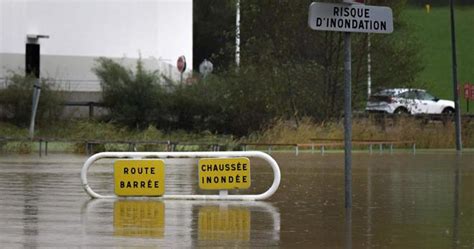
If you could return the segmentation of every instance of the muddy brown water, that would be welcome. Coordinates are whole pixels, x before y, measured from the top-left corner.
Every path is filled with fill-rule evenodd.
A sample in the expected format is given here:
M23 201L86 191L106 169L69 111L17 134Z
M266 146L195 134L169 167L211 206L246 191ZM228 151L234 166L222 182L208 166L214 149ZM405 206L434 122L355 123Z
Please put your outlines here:
M162 201L154 199L114 200L93 200L81 189L80 172L86 157L72 154L51 154L45 158L32 155L0 155L0 248L129 248L194 248L198 247L239 248L474 248L474 153L465 153L459 157L454 153L437 151L414 155L408 153L376 154L355 153L353 157L353 207L351 211L351 221L344 207L344 154L328 154L324 155L305 153L296 156L290 153L278 153L272 154L281 167L282 181L279 190L269 200L253 202L181 201ZM198 190L196 168L192 161L169 160L166 165L166 194L208 193ZM112 162L104 161L93 166L89 174L89 181L94 190L100 193L113 193ZM238 193L260 193L270 186L272 179L271 169L263 162L251 159L252 171L252 188Z

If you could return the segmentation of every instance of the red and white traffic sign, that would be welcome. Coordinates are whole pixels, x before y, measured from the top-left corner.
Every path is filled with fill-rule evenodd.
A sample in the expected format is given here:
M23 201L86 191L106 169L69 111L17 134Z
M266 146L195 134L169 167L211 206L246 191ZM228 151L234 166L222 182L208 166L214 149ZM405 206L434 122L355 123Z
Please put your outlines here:
M182 56L180 56L177 61L177 67L179 72L182 73L186 70L186 60L184 55Z
M465 83L464 88L464 98L467 100L474 100L474 85L469 83Z

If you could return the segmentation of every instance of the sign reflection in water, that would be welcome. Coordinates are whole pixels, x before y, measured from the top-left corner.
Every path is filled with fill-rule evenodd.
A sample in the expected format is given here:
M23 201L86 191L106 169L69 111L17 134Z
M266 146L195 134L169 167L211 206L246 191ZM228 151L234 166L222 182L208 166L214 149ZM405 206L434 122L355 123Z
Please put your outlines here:
M143 237L162 238L164 237L165 216L165 206L163 202L149 201L118 201L114 203L113 212L113 217L114 235L117 236Z
M198 230L199 240L236 240L249 241L250 237L251 218L251 214L248 208L244 207L230 207L208 206L204 206L199 209L198 226Z
M219 201L180 201L132 200L93 199L85 203L82 212L83 227L95 227L91 223L100 221L102 228L106 222L114 225L111 233L116 237L139 238L150 238L159 239L166 242L180 241L180 247L189 242L188 246L192 246L193 238L197 237L199 241L230 241L251 243L253 237L262 241L272 241L276 243L280 240L280 213L272 204L264 202ZM259 231L266 231L263 238ZM87 236L87 231L83 232ZM106 233L109 231L101 231Z

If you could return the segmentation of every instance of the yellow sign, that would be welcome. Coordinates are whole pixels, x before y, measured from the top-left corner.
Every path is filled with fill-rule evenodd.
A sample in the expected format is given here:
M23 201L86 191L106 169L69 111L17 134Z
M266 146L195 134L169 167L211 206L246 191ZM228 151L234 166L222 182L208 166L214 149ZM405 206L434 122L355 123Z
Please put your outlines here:
M218 207L204 207L199 210L198 225L198 232L199 240L233 240L248 241L250 237L250 229L251 225L250 216L250 211L245 208L224 208L222 209Z
M165 191L165 165L163 160L154 159L138 160L124 159L115 161L114 166L115 194L119 196L162 196Z
M113 223L115 236L139 237L158 238L164 238L165 222L165 206L163 202L140 201L116 201L114 204L114 219Z
M249 188L251 184L250 171L250 162L248 158L206 158L199 160L199 186L201 189L210 190L239 189L245 189Z

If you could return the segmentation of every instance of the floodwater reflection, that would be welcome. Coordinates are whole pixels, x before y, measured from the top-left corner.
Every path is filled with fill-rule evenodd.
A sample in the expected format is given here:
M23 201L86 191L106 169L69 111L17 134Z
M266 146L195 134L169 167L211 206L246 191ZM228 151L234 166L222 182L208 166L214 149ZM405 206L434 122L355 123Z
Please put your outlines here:
M310 247L315 244L322 248L474 248L474 195L472 190L474 186L474 155L468 152L457 158L456 153L441 152L439 153L422 153L414 155L400 153L375 155L357 154L353 155L353 207L348 214L344 208L344 188L343 155L330 154L317 158L311 155L303 154L296 158L285 159L279 154L274 155L278 162L287 162L282 171L282 186L274 197L275 205L279 207L282 217L281 247ZM291 197L284 194L291 188Z
M372 154L356 153L353 157L353 207L348 214L344 208L344 155L327 153L323 156L301 152L297 157L290 153L273 153L282 170L282 180L279 190L268 200L263 202L209 201L181 201L146 199L93 200L83 191L80 179L80 170L87 157L67 154L51 154L47 157L7 155L0 156L0 248L125 248L129 247L170 248L355 248L474 248L474 152L465 152L462 156L449 152L413 154ZM194 162L190 160L191 167L169 160L167 169L166 190L174 194L199 194ZM102 193L113 193L112 167L105 162L100 164L90 172L91 183ZM271 168L259 167L260 162L255 161L252 168L252 187L247 192L262 193L272 182Z
M452 248L454 249L458 248L458 247L460 243L458 232L459 234L459 198L460 184L461 156L457 155L455 160L454 167L454 191L453 196L454 194L453 201L453 217Z
M236 207L229 207L210 206L199 208L198 219L198 240L227 240L250 241L250 227L251 229L250 211L248 208Z
M138 199L134 200L122 199L115 200L107 199L93 199L85 202L82 208L81 215L83 234L86 237L94 235L87 231L98 231L93 227L102 226L106 224L113 224L111 233L116 237L131 238L148 238L157 239L165 245L171 244L175 247L188 247L193 245L197 242L200 246L213 246L230 243L240 246L247 246L262 243L267 245L278 244L280 237L280 215L278 211L272 204L264 202L248 202L228 201L224 202L208 201L159 201L147 199ZM112 209L112 215L105 211Z
M113 218L114 236L139 237L160 238L164 238L165 222L165 206L163 202L143 201L137 201L131 200L129 201L115 201L113 209Z

